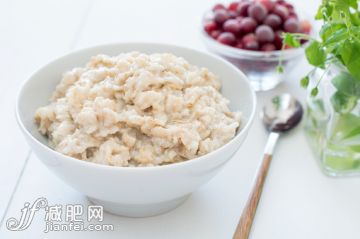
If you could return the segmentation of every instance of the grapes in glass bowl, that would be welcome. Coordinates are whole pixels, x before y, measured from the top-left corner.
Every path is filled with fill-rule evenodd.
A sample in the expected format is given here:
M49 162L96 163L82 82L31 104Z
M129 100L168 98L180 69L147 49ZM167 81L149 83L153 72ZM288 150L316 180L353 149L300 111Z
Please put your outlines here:
M269 0L238 0L227 5L217 4L209 11L204 15L202 26L202 34L204 42L209 50L223 57L235 65L247 75L255 90L259 91L272 89L281 82L288 72L292 69L303 54L303 48L293 48L283 44L283 34L288 32L292 33L311 34L311 26L310 22L299 17L294 6L289 2L282 0L273 1ZM281 60L283 72L279 73L276 69L279 64ZM304 39L300 44L307 44Z

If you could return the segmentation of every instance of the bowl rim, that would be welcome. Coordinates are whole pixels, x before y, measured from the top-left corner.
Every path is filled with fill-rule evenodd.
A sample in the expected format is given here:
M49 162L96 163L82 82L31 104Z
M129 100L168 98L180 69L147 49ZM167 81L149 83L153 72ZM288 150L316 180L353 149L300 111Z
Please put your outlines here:
M15 112L16 120L21 130L26 136L43 150L47 151L49 153L54 154L59 158L63 159L82 166L107 170L124 171L153 171L179 168L198 163L200 163L222 150L235 141L247 133L253 122L257 106L256 94L245 74L230 63L214 54L202 51L187 47L169 44L146 42L113 42L115 43L110 43L91 46L79 49L69 52L49 61L49 62L33 71L27 79L22 82L16 95ZM50 65L62 60L73 55L83 54L89 51L103 48L120 46L118 45L129 46L139 45L146 46L152 46L161 47L176 48L180 50L191 51L196 54L200 54L215 59L240 74L242 79L247 86L250 93L253 104L250 115L247 119L246 123L235 136L228 142L219 148L207 154L189 160L158 166L125 167L102 164L81 160L75 158L61 153L44 144L34 137L25 126L21 117L20 116L20 100L24 90L34 76ZM30 147L32 151L34 150Z

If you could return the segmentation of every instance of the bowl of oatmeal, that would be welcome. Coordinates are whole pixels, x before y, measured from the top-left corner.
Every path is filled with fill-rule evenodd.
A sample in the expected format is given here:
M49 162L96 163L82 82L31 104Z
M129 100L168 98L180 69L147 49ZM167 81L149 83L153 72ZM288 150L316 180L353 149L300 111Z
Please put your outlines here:
M179 205L195 190L215 175L237 150L245 139L254 115L255 107L255 95L244 75L230 64L215 56L190 49L162 44L128 43L98 46L78 51L62 57L46 65L32 75L23 85L17 100L16 113L18 122L30 146L41 161L51 170L72 187L88 196L90 201L104 206L105 210L120 215L138 217L155 215L169 210Z

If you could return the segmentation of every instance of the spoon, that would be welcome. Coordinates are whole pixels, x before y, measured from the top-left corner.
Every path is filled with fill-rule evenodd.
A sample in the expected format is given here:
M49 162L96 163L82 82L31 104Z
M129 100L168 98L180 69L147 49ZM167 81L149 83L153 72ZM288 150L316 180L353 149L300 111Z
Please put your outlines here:
M263 107L260 116L265 126L270 133L264 152L264 156L257 173L254 184L246 205L243 211L239 222L232 239L247 239L249 236L251 228L263 187L270 164L275 146L280 135L280 133L288 131L295 127L301 120L303 113L303 108L299 102L289 94L283 94L275 97Z

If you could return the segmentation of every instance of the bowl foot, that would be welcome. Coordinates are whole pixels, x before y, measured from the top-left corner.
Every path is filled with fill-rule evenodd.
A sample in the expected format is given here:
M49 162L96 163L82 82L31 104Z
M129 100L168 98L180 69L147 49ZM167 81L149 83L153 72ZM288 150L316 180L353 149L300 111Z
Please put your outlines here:
M267 74L269 75L263 74L265 75L259 74L248 74L249 79L250 83L255 91L257 92L262 91L267 91L273 89L280 83L281 83L282 79L281 77L274 73L275 74Z
M88 198L90 202L94 204L103 206L104 210L112 214L128 217L148 217L158 215L172 210L181 205L191 195L189 194L172 200L159 203L149 204L123 204L106 201L101 200L89 197Z

